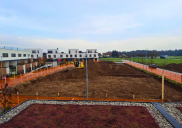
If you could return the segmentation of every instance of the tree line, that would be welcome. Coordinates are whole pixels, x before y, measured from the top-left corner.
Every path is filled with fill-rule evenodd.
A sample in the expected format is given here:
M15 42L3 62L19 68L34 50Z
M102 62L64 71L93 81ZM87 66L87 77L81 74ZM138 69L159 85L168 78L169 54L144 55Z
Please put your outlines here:
M109 51L106 53L112 53L112 57L119 57L119 56L124 54L129 57L133 56L132 57L138 56L141 57L145 57L146 55L146 51L147 53L147 57L150 57L148 56L156 58L156 57L161 55L176 56L182 56L182 52L181 48L180 50L175 49L177 50L164 50L166 51L161 50L157 51L158 50L144 50L128 51L129 52L125 51L121 51L123 52L114 50L113 51Z

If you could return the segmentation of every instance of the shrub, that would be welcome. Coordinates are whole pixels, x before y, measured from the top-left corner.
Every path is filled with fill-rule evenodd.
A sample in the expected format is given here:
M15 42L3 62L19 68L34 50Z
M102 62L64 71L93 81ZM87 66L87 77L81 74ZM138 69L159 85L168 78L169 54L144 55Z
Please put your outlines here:
M12 90L7 88L8 84L7 83L3 86L5 87L2 89L0 89L0 103L2 104L3 110L1 113L3 113L11 108L11 104L13 103L8 100L11 99L12 95ZM2 88L2 86L0 87Z

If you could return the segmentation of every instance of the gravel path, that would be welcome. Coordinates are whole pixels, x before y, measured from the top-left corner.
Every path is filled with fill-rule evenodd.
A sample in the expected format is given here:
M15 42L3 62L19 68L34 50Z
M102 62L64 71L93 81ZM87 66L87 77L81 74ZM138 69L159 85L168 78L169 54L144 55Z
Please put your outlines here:
M182 107L182 103L159 103L159 105L161 105L173 118L174 116L174 119L180 123L182 126L182 112L177 109L176 107Z
M171 125L160 113L151 103L144 103L128 102L111 102L103 101L105 102L93 101L55 101L39 100L29 100L27 101L13 109L1 116L0 117L0 124L9 121L11 119L27 107L32 104L36 104L34 103L41 104L60 104L65 105L69 104L84 105L113 105L130 106L142 106L146 107L151 114L154 118L157 123L158 123L160 127L165 127L169 128L173 127Z

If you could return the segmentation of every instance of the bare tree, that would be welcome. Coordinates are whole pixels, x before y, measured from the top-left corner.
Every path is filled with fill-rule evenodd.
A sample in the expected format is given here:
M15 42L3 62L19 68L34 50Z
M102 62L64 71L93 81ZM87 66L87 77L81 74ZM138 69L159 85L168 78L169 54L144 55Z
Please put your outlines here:
M166 59L164 59L162 63L162 64L163 69L166 65Z
M4 66L5 62L3 60L2 64L2 68ZM1 61L0 63L0 68L1 66Z
M157 51L153 51L150 53L148 54L152 57L150 58L156 58L158 55Z
M29 57L28 59L28 63L31 63L31 59Z
M42 62L45 66L46 62L46 57L43 57L42 60Z
M21 66L22 65L26 64L25 63L25 62L22 58L20 61Z
M153 57L151 57L150 62L150 64L153 64Z
M37 64L40 65L41 63L41 57L37 57Z
M12 97L12 93L13 93L12 89L6 87L9 85L7 83L3 86L5 87L3 89L1 85L0 94L0 101L1 105L3 108L3 109L2 113L10 109L12 104L12 102L10 102L10 100Z
M52 60L54 59L50 56L49 59Z
M144 64L144 56L146 55L142 54L141 53L142 60L142 64Z

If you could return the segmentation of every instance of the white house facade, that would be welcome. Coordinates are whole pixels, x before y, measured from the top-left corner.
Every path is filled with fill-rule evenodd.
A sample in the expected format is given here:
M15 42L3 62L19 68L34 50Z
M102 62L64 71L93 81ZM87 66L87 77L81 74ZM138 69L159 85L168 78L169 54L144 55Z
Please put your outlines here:
M31 52L31 59L38 59L36 58L41 57L42 59L43 55L43 50L39 48L31 48L27 49L24 49L24 51Z
M74 61L76 59L81 60L85 60L86 58L87 55L88 60L93 60L97 61L99 57L98 58L98 54L97 49L86 49L86 52L79 51L79 49L68 49L68 53L61 52L60 54L58 47L57 49L48 49L47 52L47 58L60 59L61 59L62 62L64 58L65 59L67 60L65 61Z
M16 69L12 72L15 74L17 73L17 64L18 66L21 62L21 60L24 60L25 65L27 62L28 64L28 60L31 56L31 52L27 51L24 51L24 49L17 48L11 47L1 47L0 50L0 68L2 64L2 68L6 69L6 73L5 73L2 75L6 75L8 74L14 69ZM25 68L21 70L24 70L24 74L25 72ZM0 77L1 75L2 73L0 73Z

